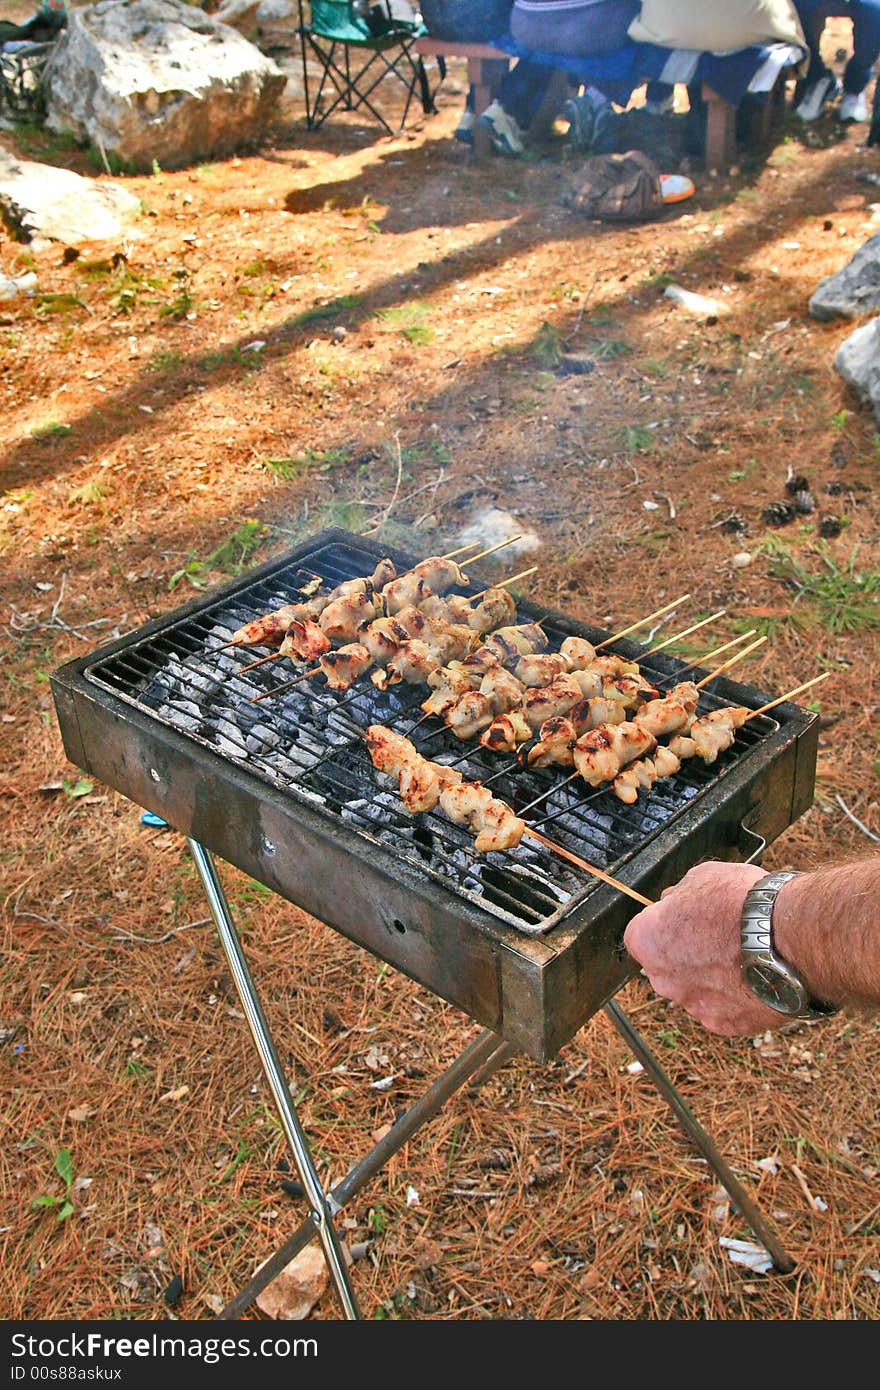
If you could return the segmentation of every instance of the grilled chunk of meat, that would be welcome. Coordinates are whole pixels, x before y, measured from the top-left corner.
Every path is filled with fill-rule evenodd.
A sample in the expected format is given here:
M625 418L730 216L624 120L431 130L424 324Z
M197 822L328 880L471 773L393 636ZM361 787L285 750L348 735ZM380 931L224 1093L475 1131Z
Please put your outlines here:
M440 595L454 587L464 587L468 582L467 576L454 561L438 557L431 557L418 563L404 575L384 586L382 593L386 610L392 616L400 609L411 604L416 604L430 595Z
M478 740L480 745L492 751L503 752L513 752L520 745L530 740L533 736L533 731L519 711L515 709L495 716L489 726L482 731Z
M382 614L383 607L380 595L363 592L354 592L334 600L324 609L319 618L319 624L326 635L334 642L349 642L357 639L358 628Z
M546 719L566 715L582 698L580 686L575 675L558 675L548 687L525 691L522 700L521 710L526 722L536 731Z
M685 734L676 736L669 742L669 748L682 760L696 755L708 764L714 763L720 753L730 747L734 741L736 729L742 726L751 712L746 707L723 707L693 721Z
M280 655L312 662L329 650L331 644L329 638L315 622L293 619L290 624L280 647Z
M569 670L567 659L561 652L554 653L546 652L527 654L521 657L514 669L514 674L523 685L530 688L539 688L549 685L556 677Z
M492 797L491 792L480 784L463 782L458 786L444 789L440 795L440 807L450 818L476 832L475 849L480 853L511 848L518 844L526 830L526 823L515 815L505 803Z
M626 764L650 752L655 743L653 736L630 721L625 721L617 726L604 726L590 731L580 737L575 744L573 752L573 761L576 770L589 785L597 787L603 782L612 781Z
M667 746L659 745L651 757L644 757L629 764L614 779L612 789L615 795L626 804L635 804L641 790L650 790L656 780L672 775L681 767L680 759Z
M699 692L694 684L688 682L677 685L664 697L651 700L641 705L633 717L633 721L649 731L657 738L666 737L683 731L692 720L699 700Z
M325 677L329 688L338 691L348 690L353 682L373 664L373 658L367 647L360 643L342 645L326 653L319 658L319 666Z
M568 671L584 670L590 666L596 654L595 648L590 642L583 638L570 636L561 643L560 652L566 659Z

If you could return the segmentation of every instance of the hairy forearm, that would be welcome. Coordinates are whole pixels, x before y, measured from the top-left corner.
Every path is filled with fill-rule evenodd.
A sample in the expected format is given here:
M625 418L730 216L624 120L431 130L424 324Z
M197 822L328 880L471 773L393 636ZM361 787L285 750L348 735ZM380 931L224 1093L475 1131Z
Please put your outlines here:
M854 1009L880 1010L880 856L804 874L783 886L777 897L772 921L776 951L795 968L816 998Z
M744 982L741 971L740 920L745 894L765 873L758 866L709 861L698 866L630 921L624 937L626 948L644 970L656 992L681 1005L710 1031L728 1035L753 1034L782 1025L787 1017L761 1003ZM871 858L804 874L787 882L777 895L773 917L775 951L791 966L818 1000L846 1008L880 1011L880 854Z

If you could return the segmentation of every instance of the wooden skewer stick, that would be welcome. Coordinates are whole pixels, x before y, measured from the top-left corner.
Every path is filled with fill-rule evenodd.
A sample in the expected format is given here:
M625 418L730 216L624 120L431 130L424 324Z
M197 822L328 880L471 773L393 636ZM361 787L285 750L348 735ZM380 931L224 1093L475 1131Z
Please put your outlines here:
M604 647L648 624L655 619L660 617L678 606L691 596L687 593L668 604L609 637L596 646L596 650L600 650Z
M685 671L714 659L732 647L740 644L756 633L757 629L753 628L724 644L711 653L707 653L684 666L675 674L679 676Z
M462 554L471 549L481 544L481 541L475 541L445 554L439 557L441 559L451 559L460 554Z
M507 586L536 572L540 567L535 565L513 576L499 581L476 594L467 596L469 602L474 602L482 597L493 588L499 588Z
M764 635L741 650L722 664L696 684L696 689L701 689L743 659L757 648L765 643L769 639Z
M775 707L827 679L833 673L829 671L821 674L769 702L763 706L749 714L744 722L748 721L767 712Z
M282 652L278 651L263 657L237 669L232 675L230 679L243 674L255 668L278 659L282 656Z
M321 667L316 667L303 672L295 678L288 682L278 686L274 687L258 696L252 697L250 702L256 703L294 687L313 676L319 674Z
M480 559L492 554L522 538L522 533L516 533L503 541L468 558L466 563L469 565L474 563Z
M525 833L525 837L538 841L554 853L565 859L638 902L644 906L651 906L651 900L622 882L618 880L534 830L528 828Z
M708 617L669 637L646 652L638 654L640 661L662 650L676 642L681 640L716 620L725 614L727 610L723 608Z

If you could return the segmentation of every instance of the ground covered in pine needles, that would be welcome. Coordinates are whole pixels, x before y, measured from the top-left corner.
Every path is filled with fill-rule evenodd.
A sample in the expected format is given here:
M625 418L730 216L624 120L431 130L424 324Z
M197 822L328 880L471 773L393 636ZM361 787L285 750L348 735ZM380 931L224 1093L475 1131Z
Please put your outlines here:
M812 321L806 303L819 278L840 268L878 227L865 128L788 129L771 152L720 178L693 164L697 195L647 225L614 227L580 219L560 198L577 165L557 132L525 160L473 163L451 138L463 92L455 69L438 113L391 140L349 117L310 135L294 90L264 146L237 159L124 180L143 200L143 215L125 244L37 248L0 242L4 273L37 272L37 293L0 304L2 535L4 910L0 1036L7 1113L0 1155L0 1315L14 1319L211 1317L304 1215L280 1165L286 1149L185 843L178 833L143 826L139 808L65 761L47 679L57 666L334 523L425 555L444 551L497 508L538 543L485 571L497 577L536 562L528 597L606 626L621 626L687 589L694 620L725 606L718 643L752 626L769 635L746 679L774 695L826 669L816 803L767 853L767 866L808 865L871 851L880 831L876 690L880 580L877 425L834 374L832 357L851 325ZM721 1243L751 1235L603 1014L593 1018L548 1066L517 1058L474 1093L462 1092L362 1192L340 1219L364 1315L416 1319L875 1319L880 1291L879 1023L845 1016L748 1040L717 1040L635 980L618 997L798 1262L793 1276L754 1274ZM479 1030L468 1018L233 868L223 878L324 1181L335 1182ZM10 150L94 174L85 154L31 130L0 136ZM692 319L663 294L670 282L720 300L724 313ZM814 504L791 514L797 476ZM328 1289L310 1316L338 1316ZM171 1306L163 1296L178 1275L184 1291Z

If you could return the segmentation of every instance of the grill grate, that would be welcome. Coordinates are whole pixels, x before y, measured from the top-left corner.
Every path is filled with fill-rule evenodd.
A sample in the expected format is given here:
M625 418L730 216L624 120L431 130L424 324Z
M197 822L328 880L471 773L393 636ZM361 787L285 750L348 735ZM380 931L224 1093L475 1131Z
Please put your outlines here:
M318 576L327 588L375 567L375 551L336 543L317 547L303 562L295 563L181 617L179 613L142 640L87 664L85 678L292 796L301 799L353 833L384 845L435 880L525 933L544 932L596 887L594 879L526 838L514 851L477 856L469 833L437 811L417 816L408 815L391 781L374 771L360 733L370 723L382 723L405 735L420 717L424 689L402 685L380 693L367 678L346 694L333 694L319 678L256 704L252 698L292 678L296 669L286 660L271 661L241 676L239 669L254 660L254 648L221 648L238 626L296 597L296 592ZM557 770L512 770L509 757L460 742L436 720L424 723L412 735L423 754L441 763L454 763L468 780L492 781L493 793L516 809L526 807L550 787L556 789L527 815L527 821L608 873L615 873L779 725L763 715L739 730L734 746L709 768L694 758L629 807L607 791L587 792L579 781L560 786L566 773ZM661 690L675 683L681 663L660 654L641 664ZM548 623L544 625L552 650L573 630ZM729 702L704 691L700 713ZM623 641L617 649L637 656L637 646ZM580 628L596 642L606 634ZM519 621L535 618L525 604Z

